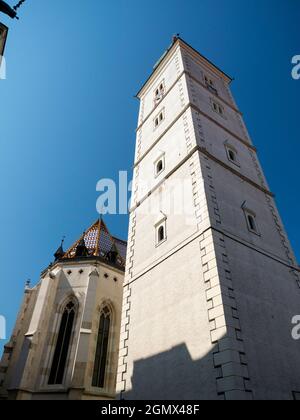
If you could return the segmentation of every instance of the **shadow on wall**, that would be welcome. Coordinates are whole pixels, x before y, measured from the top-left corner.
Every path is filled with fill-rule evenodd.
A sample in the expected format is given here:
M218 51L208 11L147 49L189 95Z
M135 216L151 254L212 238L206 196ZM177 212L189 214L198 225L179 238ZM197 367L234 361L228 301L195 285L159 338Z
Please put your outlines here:
M132 389L122 395L122 399L129 400L209 400L225 399L222 395L218 395L216 387L216 381L219 370L214 367L214 353L218 351L217 347L201 359L194 361L191 357L187 347L184 343L169 350L149 358L140 360L134 363L133 375L131 379L132 383Z

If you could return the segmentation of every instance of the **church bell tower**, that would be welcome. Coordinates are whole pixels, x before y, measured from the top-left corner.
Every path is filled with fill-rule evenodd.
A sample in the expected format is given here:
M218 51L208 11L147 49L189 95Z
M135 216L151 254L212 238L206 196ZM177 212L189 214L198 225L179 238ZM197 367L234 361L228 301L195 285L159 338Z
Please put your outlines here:
M274 199L259 162L256 149L249 136L241 114L230 91L231 78L180 38L176 37L173 43L156 65L152 73L138 94L140 109L137 131L133 194L130 222L121 332L120 352L117 385L121 399L185 400L218 399L291 399L300 392L300 360L299 343L293 340L291 320L299 312L300 296L299 269L277 209Z

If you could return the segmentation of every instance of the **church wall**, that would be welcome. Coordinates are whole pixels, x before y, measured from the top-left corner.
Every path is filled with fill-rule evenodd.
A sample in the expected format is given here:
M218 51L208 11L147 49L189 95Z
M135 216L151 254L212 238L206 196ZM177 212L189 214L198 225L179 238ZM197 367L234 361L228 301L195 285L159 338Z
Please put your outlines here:
M50 332L47 340L48 344L45 351L44 365L42 371L41 384L38 392L60 390L66 390L79 387L97 395L103 395L103 390L99 391L91 388L91 381L94 364L95 347L98 335L99 313L101 305L105 302L110 302L115 311L115 315L112 339L111 363L109 367L111 380L110 382L109 393L113 393L114 388L111 384L115 380L116 372L116 364L119 339L119 330L122 296L122 287L123 273L106 267L96 266L89 263L75 264L66 264L60 275L59 285L56 293L54 306L57 310L51 317L49 326ZM71 350L68 361L68 373L63 386L49 386L47 383L50 372L53 354L58 333L60 314L63 308L62 303L67 303L68 299L75 294L79 303ZM103 276L109 274L108 280Z
M181 114L184 108L184 105L181 100L180 93L178 85L177 84L159 104L149 117L144 122L137 132L137 140L138 138L137 148L136 161L140 159L161 137L165 132ZM162 111L164 120L162 120L156 128L155 124L155 119L159 116ZM187 97L186 83L185 82L182 86L184 96ZM184 80L184 76L182 76L182 80Z
M179 47L174 54L173 52L168 59L164 61L164 65L157 70L151 77L147 85L142 89L141 96L141 104L139 118L139 124L141 124L148 116L152 111L155 104L154 101L155 90L158 88L161 83L163 83L165 88L165 93L172 87L183 70L183 65Z
M6 389L14 386L13 381L20 356L24 340L24 336L27 332L32 316L40 285L37 285L36 287L25 292L23 300L16 322L15 326L10 339L7 344L10 348L10 352L4 352L0 365L1 367L0 381L3 382L3 388L0 387L0 395L2 393L6 394Z
M197 144L201 147L205 147L209 154L210 154L222 162L230 168L245 176L257 184L267 189L268 189L268 184L264 176L259 176L253 162L253 157L258 162L254 151L252 151L246 145L242 143L235 137L200 114L195 110L193 110L193 115L197 140ZM230 161L227 154L226 146L233 147L236 153L237 159L236 164Z
M163 180L177 165L181 164L188 154L188 152L185 135L185 130L186 128L184 119L180 117L161 139L158 145L150 150L139 165L135 172L138 173L138 178L137 182L138 188L133 198L133 204L137 203ZM165 164L165 168L160 175L156 175L155 167L159 159L163 159ZM191 110L187 110L184 114L190 127L193 125ZM193 148L196 144L195 136L191 137L190 141Z
M270 253L282 259L288 263L285 246L282 241L280 231L283 231L283 226L278 231L273 215L270 210L268 202L264 193L223 168L214 162L210 162L213 180L213 184L217 198L221 222L220 228L246 242L253 246ZM249 231L244 210L243 205L256 214L256 221L259 235Z
M206 89L193 81L192 79L188 78L190 86L193 90L191 97L192 104L196 106L199 110L205 114L214 121L243 140L249 142L245 134L242 126L240 125L237 112L222 102L219 97L217 97L212 94ZM215 102L223 107L223 113L224 114L220 115L213 110L213 102Z
M205 75L213 81L214 85L218 92L220 97L222 98L234 107L236 106L235 102L229 91L226 88L226 83L223 78L216 70L211 68L209 64L205 63L191 50L186 48L182 48L182 54L184 66L184 69L188 72L199 82L205 86Z
M266 399L289 400L293 399L292 392L300 391L299 342L292 339L292 318L299 313L299 303L300 289L289 268L281 264L227 238L226 242L229 258L229 264L232 275L233 284L238 304L239 317L242 330L250 377L255 399Z
M98 399L114 397L120 332L120 323L124 273L105 264L87 261L82 263L76 262L61 263L43 275L38 287L27 291L25 297L25 302L20 313L12 338L12 343L17 338L9 369L5 379L4 388L12 388L9 395L9 399L82 399L86 393L88 399L93 398ZM65 376L63 385L49 386L48 382L62 314L65 307L70 300L78 303ZM91 380L93 372L95 353L95 348L98 336L100 310L103 303L109 304L113 314L108 361L106 388L101 390L91 388Z
M43 357L41 361L40 373L38 377L37 387L39 391L43 390L54 391L58 389L60 391L68 389L71 385L73 368L75 363L75 358L79 335L82 313L83 313L85 293L87 289L88 281L87 271L89 267L82 265L70 265L59 267L53 273L57 275L53 283L57 283L52 292L52 303L45 314L48 323L47 334L44 340ZM68 366L65 379L63 386L49 386L48 383L54 353L60 325L61 317L66 305L74 296L78 305L75 321L75 327L73 331L71 349L69 355L67 364ZM80 270L84 270L82 274L79 273Z
M218 398L217 392L213 358L212 354L214 347L211 343L205 293L205 285L202 274L199 239L195 241L176 253L135 281L130 286L131 292L130 305L129 338L127 342L129 353L126 359L127 364L127 370L124 376L126 383L126 392L122 395L126 399L140 399L145 398L161 400L166 399L205 399Z
M135 232L134 242L134 264L132 272L134 277L135 276L179 246L190 237L198 232L197 220L195 214L194 199L194 195L190 178L190 169L189 162L186 162L166 181L152 195L135 210L135 219L140 228ZM156 225L164 218L164 213L167 217L166 222L166 227L167 241L157 246L156 234L157 235ZM171 188L172 182L179 188L178 191ZM186 180L187 184L182 184L183 190L180 185L182 180ZM160 196L167 200L160 203ZM184 208L188 210L186 216L184 213ZM169 207L169 200L171 204Z
M106 266L101 266L99 269L99 275L95 292L95 299L91 302L90 315L82 325L82 329L87 328L86 334L88 341L88 349L80 357L80 348L77 357L77 362L86 363L84 382L85 393L90 395L112 398L115 396L116 375L117 371L120 331L122 307L123 289L123 282L124 274L118 271L112 269ZM100 390L96 388L92 387L92 380L99 327L100 313L103 305L108 305L112 312L112 318L108 356L108 365L106 375L106 385L104 390ZM87 301L85 305L90 305ZM110 277L106 278L107 274Z

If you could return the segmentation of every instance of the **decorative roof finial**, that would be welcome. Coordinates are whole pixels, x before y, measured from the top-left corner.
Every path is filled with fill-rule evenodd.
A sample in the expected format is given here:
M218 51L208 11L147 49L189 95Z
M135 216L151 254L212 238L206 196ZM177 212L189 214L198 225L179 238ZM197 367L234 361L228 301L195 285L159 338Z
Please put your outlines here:
M57 261L63 257L65 253L64 254L63 245L65 240L65 236L63 236L60 247L57 250L54 255L55 259L55 261Z
M173 44L180 38L180 34L178 33L175 35L173 35Z

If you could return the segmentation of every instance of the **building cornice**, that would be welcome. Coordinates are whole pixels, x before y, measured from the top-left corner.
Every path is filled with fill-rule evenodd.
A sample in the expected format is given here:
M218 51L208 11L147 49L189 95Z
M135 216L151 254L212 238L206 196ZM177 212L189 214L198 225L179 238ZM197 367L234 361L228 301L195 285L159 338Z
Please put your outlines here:
M250 243L245 240L238 238L234 235L223 229L218 228L218 229L211 225L202 230L198 231L181 243L173 250L169 252L158 260L154 262L131 278L129 281L125 281L123 286L125 290L141 278L146 274L150 272L168 259L175 255L185 247L192 243L207 232L212 231L216 232L223 235L229 239L242 245L253 251L258 253L284 266L294 272L300 273L300 268L296 266L292 265L286 261L272 253L256 246Z
M234 133L222 124L201 110L195 105L190 102L180 111L179 114L164 131L152 144L147 150L134 164L134 168L138 166L142 161L149 153L159 142L166 134L184 114L189 108L191 108L211 121L217 124L221 128L237 140L243 144L247 147L255 152L257 152L256 148L246 140Z
M170 87L166 92L162 100L153 107L152 109L139 125L136 129L136 132L138 132L148 120L162 104L171 91L172 91L182 77L185 75L191 78L192 80L203 88L210 93L210 94L221 102L229 107L235 112L242 116L244 115L238 109L223 98L219 95L213 92L201 81L192 75L189 71L185 70L184 69L181 73Z
M163 179L150 190L130 209L130 213L134 212L146 199L150 196L168 179L181 167L197 152L201 153L216 163L229 171L241 179L249 184L256 189L268 195L273 198L276 196L273 193L267 189L261 186L254 181L242 174L241 173L214 156L208 152L206 148L196 145L187 155L187 156L178 163Z
M51 266L49 267L41 273L41 277L43 278L47 276L49 272L53 272L54 270L58 268L62 268L65 266L71 266L75 264L87 265L91 266L91 265L95 264L106 267L112 269L121 274L124 274L125 270L125 266L124 268L114 264L110 263L108 263L106 259L98 256L92 256L90 257L81 257L70 259L61 259L57 261Z

